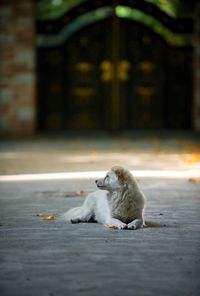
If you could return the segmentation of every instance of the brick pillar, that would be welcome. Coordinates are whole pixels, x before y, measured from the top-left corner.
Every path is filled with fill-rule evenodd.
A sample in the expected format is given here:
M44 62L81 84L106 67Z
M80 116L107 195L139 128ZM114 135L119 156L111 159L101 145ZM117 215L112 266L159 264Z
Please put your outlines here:
M35 0L0 0L0 135L30 135L34 133L36 124L35 119L35 53L35 44L36 40L35 29Z
M200 131L200 3L199 1L196 5L195 14L195 27L194 46L194 94L193 113L193 120L194 128L196 131Z

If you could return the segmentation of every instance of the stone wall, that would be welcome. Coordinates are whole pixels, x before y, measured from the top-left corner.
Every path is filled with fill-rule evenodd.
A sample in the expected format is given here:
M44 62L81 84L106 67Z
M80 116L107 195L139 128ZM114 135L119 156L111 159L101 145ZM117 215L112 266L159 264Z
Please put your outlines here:
M35 9L34 0L0 0L0 135L30 135L34 133L35 129L35 63L35 42L36 38L35 31Z
M200 131L200 2L198 3L197 3L195 11L195 25L194 44L194 97L193 108L194 128L196 131Z

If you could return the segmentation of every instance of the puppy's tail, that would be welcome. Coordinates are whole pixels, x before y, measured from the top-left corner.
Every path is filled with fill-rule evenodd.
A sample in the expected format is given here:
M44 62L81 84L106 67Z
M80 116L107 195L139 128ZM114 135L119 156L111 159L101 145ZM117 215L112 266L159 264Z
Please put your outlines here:
M64 221L71 222L74 220L80 220L82 219L83 209L82 207L75 207L77 208L73 208L68 211L67 212L62 214L60 218L60 220Z

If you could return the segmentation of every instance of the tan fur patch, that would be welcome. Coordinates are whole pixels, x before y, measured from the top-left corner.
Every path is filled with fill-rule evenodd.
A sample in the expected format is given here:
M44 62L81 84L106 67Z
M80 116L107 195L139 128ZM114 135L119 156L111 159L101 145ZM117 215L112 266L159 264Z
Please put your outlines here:
M118 179L121 184L124 184L128 182L133 178L131 174L131 173L124 168L120 166L115 166L110 169L117 175Z

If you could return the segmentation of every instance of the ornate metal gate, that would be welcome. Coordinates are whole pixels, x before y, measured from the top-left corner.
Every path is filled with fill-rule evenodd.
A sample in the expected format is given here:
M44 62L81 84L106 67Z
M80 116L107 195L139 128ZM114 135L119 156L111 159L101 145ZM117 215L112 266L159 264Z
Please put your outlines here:
M192 19L175 20L151 4L139 1L110 1L111 5L106 5L107 1L87 1L72 9L67 13L56 20L46 21L38 21L38 108L39 128L44 129L134 129L191 128L192 80L192 48L190 42L190 34L192 30Z

